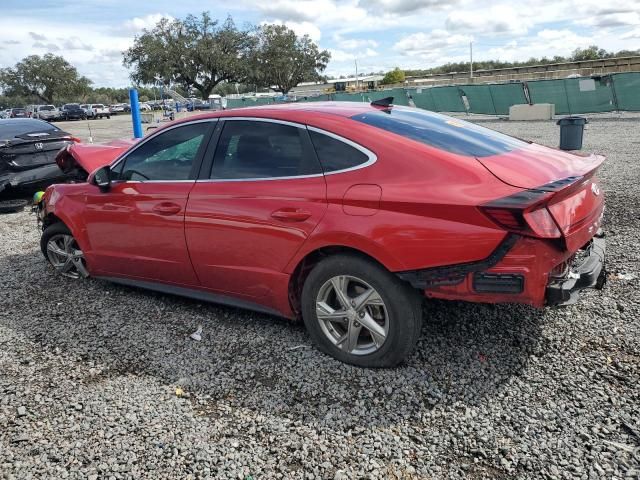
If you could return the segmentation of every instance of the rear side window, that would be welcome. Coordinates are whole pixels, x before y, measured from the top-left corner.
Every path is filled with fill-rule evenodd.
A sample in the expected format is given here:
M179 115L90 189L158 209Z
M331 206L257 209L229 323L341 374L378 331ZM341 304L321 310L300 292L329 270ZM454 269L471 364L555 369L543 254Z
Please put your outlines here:
M369 160L369 156L356 148L342 141L325 134L317 132L313 130L309 130L312 142L323 169L325 173L353 168L363 164Z
M522 148L528 143L510 136L464 121L427 111L394 107L392 109L355 115L352 119L439 149L456 154L475 157L485 157L500 154Z
M216 179L259 179L291 177L321 173L320 167L314 155L305 130L294 126L262 121L226 120L215 153L211 178Z

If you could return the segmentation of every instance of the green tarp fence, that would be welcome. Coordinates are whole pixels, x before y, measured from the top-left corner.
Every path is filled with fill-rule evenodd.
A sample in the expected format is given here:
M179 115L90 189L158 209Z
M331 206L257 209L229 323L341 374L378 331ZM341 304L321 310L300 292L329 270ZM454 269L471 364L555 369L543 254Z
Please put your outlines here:
M369 102L392 96L396 105L414 105L418 108L439 112L455 112L494 115L508 115L510 106L529 103L551 103L555 105L555 113L559 115L592 113L618 111L640 111L640 71L599 76L517 82L502 84L477 84L404 89L398 88L355 93L339 92L308 97L300 96L296 97L296 102L336 101ZM227 99L227 108L236 108L282 102L267 97L240 99Z
M592 78L570 78L566 79L530 81L526 82L532 103L555 103L555 113L560 115L569 114L608 112L620 110L615 101L615 97L612 86L612 75Z
M621 73L610 76L612 77L613 90L616 102L619 110L632 111L640 111L640 73Z

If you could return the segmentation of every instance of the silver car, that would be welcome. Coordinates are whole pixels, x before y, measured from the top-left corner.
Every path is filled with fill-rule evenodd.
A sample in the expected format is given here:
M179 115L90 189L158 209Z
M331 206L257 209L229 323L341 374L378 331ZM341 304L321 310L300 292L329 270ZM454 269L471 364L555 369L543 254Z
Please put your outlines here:
M53 105L38 105L35 109L31 117L47 121L53 121L59 119L61 116L60 110Z

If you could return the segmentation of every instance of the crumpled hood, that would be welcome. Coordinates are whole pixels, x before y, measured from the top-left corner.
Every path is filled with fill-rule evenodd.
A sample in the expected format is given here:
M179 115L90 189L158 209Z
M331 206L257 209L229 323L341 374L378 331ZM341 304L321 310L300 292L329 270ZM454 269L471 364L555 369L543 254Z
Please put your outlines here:
M139 141L139 139L121 139L103 144L75 144L69 147L67 151L71 156L77 165L89 174L101 167L112 163L116 158L133 145ZM61 169L66 170L69 165L62 166L60 162L68 160L63 156L59 156L58 163Z

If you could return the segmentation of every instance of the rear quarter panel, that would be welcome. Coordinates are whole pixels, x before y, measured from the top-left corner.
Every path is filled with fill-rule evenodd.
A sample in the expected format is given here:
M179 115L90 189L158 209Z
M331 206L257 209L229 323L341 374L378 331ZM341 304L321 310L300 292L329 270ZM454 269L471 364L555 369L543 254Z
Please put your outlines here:
M477 209L477 205L521 190L505 184L497 179L472 157L466 157L449 154L357 122L334 116L315 116L306 123L345 137L367 148L377 155L377 161L371 166L346 172L326 175L328 210L318 228L289 265L290 272L305 255L323 246L340 245L360 250L376 259L391 271L409 270L454 264L483 259L489 255L507 234L491 222ZM344 193L352 186L357 184L380 185L382 192L378 209L374 214L366 208L366 215L348 215L343 208Z

